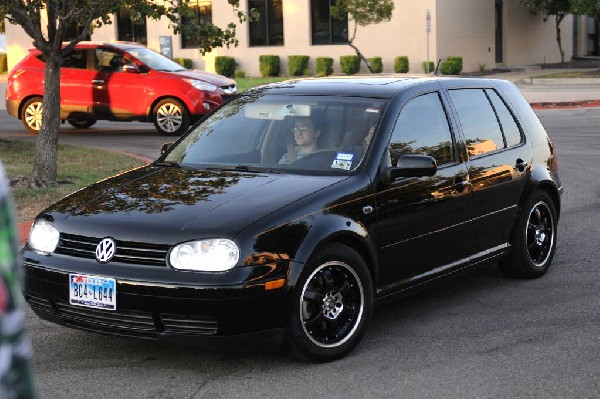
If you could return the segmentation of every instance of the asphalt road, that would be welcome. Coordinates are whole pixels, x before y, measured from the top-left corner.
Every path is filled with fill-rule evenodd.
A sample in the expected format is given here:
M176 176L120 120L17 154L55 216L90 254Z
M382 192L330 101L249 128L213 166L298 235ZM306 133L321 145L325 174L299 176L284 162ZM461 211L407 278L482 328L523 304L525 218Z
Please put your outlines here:
M527 281L505 278L493 264L377 310L363 341L351 355L337 362L316 365L296 360L287 351L236 353L227 353L98 335L57 326L41 320L28 311L26 325L32 341L37 384L41 398L283 398L513 398L598 398L600 346L599 244L600 179L596 170L600 153L600 109L538 111L558 149L561 176L565 187L556 258L549 272L541 279ZM154 132L150 124L105 124L84 132L67 127L61 133L61 142L117 149L152 157L157 155L164 138ZM27 136L20 125L0 114L0 138ZM105 133L104 126L115 127Z

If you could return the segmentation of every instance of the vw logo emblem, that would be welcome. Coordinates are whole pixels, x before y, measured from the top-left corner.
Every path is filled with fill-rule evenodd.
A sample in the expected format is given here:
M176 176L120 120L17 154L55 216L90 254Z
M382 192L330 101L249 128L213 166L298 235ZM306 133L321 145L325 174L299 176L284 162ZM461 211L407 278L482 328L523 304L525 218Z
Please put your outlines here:
M116 249L116 245L115 241L111 238L105 238L96 246L96 258L100 263L105 263L111 260L115 253Z

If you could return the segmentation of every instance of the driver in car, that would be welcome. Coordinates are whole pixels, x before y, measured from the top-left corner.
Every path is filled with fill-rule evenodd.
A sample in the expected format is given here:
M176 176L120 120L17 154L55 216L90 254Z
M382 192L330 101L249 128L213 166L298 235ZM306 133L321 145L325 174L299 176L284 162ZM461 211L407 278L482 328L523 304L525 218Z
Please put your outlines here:
M309 117L298 117L295 122L295 125L292 131L294 135L295 145L288 146L288 152L283 155L278 164L288 164L304 157L309 154L316 152L320 149L319 146L318 140L321 134L321 130L317 129L313 120Z

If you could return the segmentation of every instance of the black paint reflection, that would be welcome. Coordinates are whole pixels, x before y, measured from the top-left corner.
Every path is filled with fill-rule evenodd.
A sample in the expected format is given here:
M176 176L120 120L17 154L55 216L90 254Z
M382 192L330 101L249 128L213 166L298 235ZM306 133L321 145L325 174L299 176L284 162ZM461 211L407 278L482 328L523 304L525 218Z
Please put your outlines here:
M186 168L166 167L168 168L149 167L130 172L112 179L91 186L75 194L66 201L59 202L56 207L56 211L78 215L102 214L133 211L151 214L172 210L176 205L193 205L200 201L206 201L212 196L223 194L227 188L237 184L242 176L235 173L204 171ZM250 178L255 176L245 174L243 178Z

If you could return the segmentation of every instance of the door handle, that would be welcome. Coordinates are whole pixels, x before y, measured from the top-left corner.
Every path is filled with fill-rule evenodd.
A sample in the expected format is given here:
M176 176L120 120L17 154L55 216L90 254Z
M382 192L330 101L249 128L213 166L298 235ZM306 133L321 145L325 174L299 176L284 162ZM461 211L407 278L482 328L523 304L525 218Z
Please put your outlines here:
M523 160L519 158L519 160L518 158L515 165L515 169L519 171L520 172L524 172L524 171L528 165L528 162Z
M92 80L92 84L95 86L103 86L105 82L104 80Z

